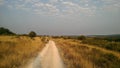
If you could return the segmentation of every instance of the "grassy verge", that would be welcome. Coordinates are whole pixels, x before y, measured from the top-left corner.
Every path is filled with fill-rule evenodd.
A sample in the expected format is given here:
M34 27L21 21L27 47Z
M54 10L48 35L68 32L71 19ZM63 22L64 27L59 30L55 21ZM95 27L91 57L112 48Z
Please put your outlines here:
M0 68L17 68L22 65L23 65L31 58L36 56L39 51L43 48L43 43L41 42L41 38L37 37L36 37L33 39L30 38L26 36L0 36Z
M98 46L104 48L115 51L120 52L120 42L111 41L103 40L101 40L92 38L90 39L82 40L82 43L87 44Z
M65 39L55 39L56 42L58 47L60 50L60 52L66 66L66 68L119 68L120 66L120 59L116 56L114 54L102 51L100 49L93 47L95 48L89 47L89 45L80 44L80 41L76 40L68 39L63 40Z

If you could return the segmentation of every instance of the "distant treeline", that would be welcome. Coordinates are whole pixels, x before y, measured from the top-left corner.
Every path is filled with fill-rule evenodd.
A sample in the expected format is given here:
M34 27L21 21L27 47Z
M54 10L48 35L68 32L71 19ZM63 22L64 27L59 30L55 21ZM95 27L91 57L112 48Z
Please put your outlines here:
M17 34L13 32L6 28L2 27L0 27L0 35L11 35L24 36L35 37L37 34L33 31L32 31L27 34Z
M117 41L117 42L113 39L111 39L112 41L105 40L100 38L87 38L86 40L82 40L82 43L87 44L88 44L101 47L111 50L117 51L120 52L120 42Z
M111 41L120 42L120 36L108 36L104 37L93 37L94 39L99 40L104 40Z
M92 35L87 37L91 37L95 39L102 40L113 41L120 42L120 34L115 34L111 35Z
M0 27L0 35L15 35L15 33L14 33L8 29L3 27Z
M113 35L91 35L89 36L79 35L65 36L51 36L54 38L58 38L71 39L84 40L88 38L93 38L97 40L104 40L111 41L120 42L120 34L115 34ZM6 28L2 27L0 27L0 35L19 35L15 33ZM27 36L34 37L38 35L33 31L29 32L31 33L25 34L19 34L23 36Z
M99 36L87 36L83 35L75 36L53 36L53 38L58 38L71 39L84 40L88 38L94 38L96 40L104 40L111 41L120 42L120 35L116 34L118 35L111 35L101 36L103 35Z
M69 39L81 40L81 43L86 44L94 45L97 46L111 50L113 50L119 52L120 52L120 38L117 34L117 36L87 36L82 35L78 36L54 36L54 38L58 38Z
M60 38L69 39L73 39L82 40L86 39L86 36L82 35L78 36L51 36L54 38Z

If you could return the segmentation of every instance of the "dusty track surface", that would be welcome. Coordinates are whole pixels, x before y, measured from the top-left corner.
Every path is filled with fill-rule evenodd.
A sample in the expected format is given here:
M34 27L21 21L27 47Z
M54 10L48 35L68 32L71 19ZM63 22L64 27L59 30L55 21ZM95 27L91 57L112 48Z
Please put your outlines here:
M23 67L24 68L64 68L64 66L59 54L58 50L54 42L55 41L49 41L45 46L43 49L35 59L30 62L27 66Z

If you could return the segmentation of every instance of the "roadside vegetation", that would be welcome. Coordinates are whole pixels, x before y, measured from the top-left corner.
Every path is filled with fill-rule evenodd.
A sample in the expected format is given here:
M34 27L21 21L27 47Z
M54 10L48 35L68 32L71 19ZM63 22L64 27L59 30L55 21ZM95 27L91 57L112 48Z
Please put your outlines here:
M44 46L44 44L41 39L43 38L40 37L34 37L37 35L33 36L34 34L33 32L32 37L32 38L27 35L18 35L5 28L0 28L0 68L19 68L19 66L21 66L25 64L32 58L36 57L38 53Z
M44 46L49 40L50 39L54 40L55 41L58 48L60 52L60 54L64 62L66 68L120 68L120 38L116 37L118 36L112 37L88 37L87 35L87 37L83 35L79 36L43 36L39 36L33 31L29 32L31 33L19 35L14 33L8 29L1 27L0 30L0 68L19 68L20 66L24 66L30 59L36 57L38 53Z
M34 38L32 37L36 37L36 33L33 31L32 30L29 34L28 33L29 37Z
M93 45L96 46L104 48L115 51L120 52L120 42L118 41L113 41L115 40L109 41L105 39L99 38L94 37L96 38L88 38L84 40L82 40L82 43L87 44Z
M0 27L0 35L15 35L15 33L11 32L9 29L2 27Z
M23 65L27 62L28 62L29 59L34 57L38 55L37 54L43 47L43 43L41 42L41 38L37 37L34 38L34 40L29 37L25 36L19 36L21 37L13 36L0 36L0 68L18 68L18 67Z
M89 45L101 47L106 49L118 52L120 52L120 35L104 35L106 36L102 35L104 36L100 35L99 37L99 35L94 37L94 34L93 37L89 36L79 35L81 36L57 36L53 38L59 38L68 39L72 39L81 41L81 43L85 44L89 44Z
M120 56L116 56L114 53L116 53L120 55L120 54L114 51L114 52L112 50L112 52L106 49L100 47L94 46L93 46L86 44L81 43L82 41L83 40L69 39L60 38L62 39L58 38L56 38L55 40L58 48L59 48L60 53L63 59L66 66L66 68L120 68Z

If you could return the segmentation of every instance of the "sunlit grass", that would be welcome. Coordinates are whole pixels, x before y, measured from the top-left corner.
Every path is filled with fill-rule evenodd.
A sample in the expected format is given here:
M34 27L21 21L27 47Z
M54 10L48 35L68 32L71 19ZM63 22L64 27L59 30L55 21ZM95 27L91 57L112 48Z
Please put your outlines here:
M115 52L108 50L102 48L89 45L83 44L80 42L82 41L70 39L55 39L56 42L62 57L66 66L66 68L119 68L120 66L120 61L119 56L116 55L116 52ZM118 52L117 54L119 54Z
M31 58L36 56L39 51L43 48L43 42L42 44L41 39L40 37L36 37L33 39L30 38L26 36L0 36L0 68L17 68L22 65L23 65Z
M104 48L110 50L118 52L120 52L120 42L119 41L115 42L117 41L110 41L102 39L99 39L89 38L85 40L82 40L82 43L87 44L93 45Z

